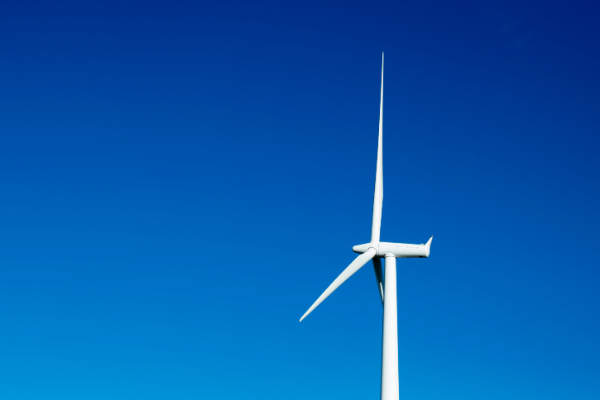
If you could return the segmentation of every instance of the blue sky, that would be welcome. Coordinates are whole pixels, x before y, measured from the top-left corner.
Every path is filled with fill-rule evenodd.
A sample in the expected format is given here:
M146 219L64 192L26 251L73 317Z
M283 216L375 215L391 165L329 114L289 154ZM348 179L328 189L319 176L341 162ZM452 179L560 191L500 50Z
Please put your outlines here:
M431 258L398 261L400 394L403 399L596 399L600 397L599 187L600 69L598 10L591 2L327 2L213 2L88 2L20 2L0 6L0 378L0 399L238 399L379 398L382 311L371 266L361 269L300 324L297 320L354 257L352 246L369 240L375 171L381 51L386 53L384 116L384 194L382 240L421 243L434 234Z

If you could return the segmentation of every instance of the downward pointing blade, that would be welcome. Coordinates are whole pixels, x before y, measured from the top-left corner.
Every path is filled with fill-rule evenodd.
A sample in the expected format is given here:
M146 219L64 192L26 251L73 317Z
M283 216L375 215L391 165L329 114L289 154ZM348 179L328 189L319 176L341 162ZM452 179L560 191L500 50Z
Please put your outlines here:
M372 260L376 277L378 289L382 303L383 305L384 301L384 297L383 276L381 260L380 258L373 258Z
M323 293L300 319L300 322L308 315L337 288L370 260L376 255L376 251L374 248L370 248L367 252L358 256L334 281Z
M376 172L376 178L373 209L371 243L377 243L380 239L380 232L382 212L383 190L382 144L382 129L383 107L383 66L384 59L382 54L381 96L380 107L379 136L378 139L377 165Z

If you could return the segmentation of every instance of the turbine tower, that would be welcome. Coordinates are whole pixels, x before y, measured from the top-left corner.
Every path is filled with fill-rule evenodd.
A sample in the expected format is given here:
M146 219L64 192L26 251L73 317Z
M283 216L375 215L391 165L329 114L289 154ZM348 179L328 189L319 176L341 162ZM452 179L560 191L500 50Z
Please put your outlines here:
M383 307L383 328L382 351L381 384L381 400L398 400L399 396L397 310L396 279L396 258L425 258L429 256L433 235L427 243L418 245L398 243L380 242L380 232L382 213L383 189L382 142L383 94L383 52L382 54L381 97L376 175L372 222L371 241L365 244L354 246L353 251L360 254L334 281L320 296L302 317L300 322L309 314L337 288L370 260L372 260L378 287ZM381 260L385 256L385 275L383 274Z

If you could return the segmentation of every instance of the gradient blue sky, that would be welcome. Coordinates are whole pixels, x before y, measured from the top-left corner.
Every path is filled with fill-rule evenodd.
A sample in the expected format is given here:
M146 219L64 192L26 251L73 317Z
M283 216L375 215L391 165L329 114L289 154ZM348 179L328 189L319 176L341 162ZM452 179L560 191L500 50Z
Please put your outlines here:
M600 10L590 2L331 2L102 2L4 2L0 9L0 399L378 399L382 311L371 266L361 269L301 324L297 320L354 257L350 247L369 240L374 183L381 51L385 51L383 240L421 243L434 234L431 258L398 261L400 393L402 399L600 399L600 213L598 209L600 170Z

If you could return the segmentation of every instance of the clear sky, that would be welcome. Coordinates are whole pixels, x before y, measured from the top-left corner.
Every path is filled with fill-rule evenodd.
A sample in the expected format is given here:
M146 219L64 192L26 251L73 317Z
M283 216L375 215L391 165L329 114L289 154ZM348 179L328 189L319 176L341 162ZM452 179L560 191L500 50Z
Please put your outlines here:
M175 2L43 2L3 2L0 9L0 399L379 399L382 311L371 265L360 270L301 323L297 320L355 256L351 246L369 241L378 125L381 51L385 51L384 148L384 189L382 241L423 243L434 234L430 259L398 260L400 397L404 399L600 399L600 213L597 206L600 193L600 11L592 2L502 1L476 2Z

